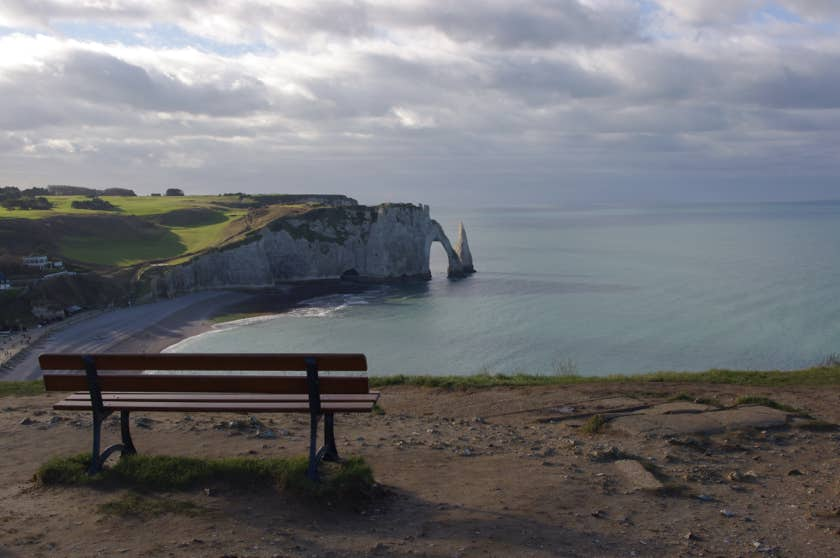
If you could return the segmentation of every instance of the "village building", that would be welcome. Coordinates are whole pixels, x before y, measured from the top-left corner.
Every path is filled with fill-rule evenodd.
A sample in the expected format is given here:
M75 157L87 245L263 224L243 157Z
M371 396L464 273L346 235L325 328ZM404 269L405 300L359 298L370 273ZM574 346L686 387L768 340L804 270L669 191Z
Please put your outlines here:
M0 290L7 290L11 288L11 284L7 277L6 277L4 273L0 272Z
M22 261L23 265L29 267L36 267L41 269L46 268L49 263L47 256L29 256L23 258Z
M23 257L22 260L23 265L29 267L35 267L39 269L51 268L56 269L63 269L64 267L63 261L58 260L54 261L49 261L48 256L42 256L33 256Z

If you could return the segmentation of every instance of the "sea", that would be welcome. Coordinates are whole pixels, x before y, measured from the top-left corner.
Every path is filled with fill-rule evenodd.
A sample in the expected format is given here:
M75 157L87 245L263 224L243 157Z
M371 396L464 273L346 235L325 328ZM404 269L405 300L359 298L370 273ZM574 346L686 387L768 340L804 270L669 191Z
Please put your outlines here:
M180 343L172 350L185 352L365 352L372 375L509 373L602 375L642 373L667 370L696 371L718 368L753 370L794 369L813 365L840 351L840 202L787 203L613 207L433 208L432 213L454 242L460 221L465 225L477 273L464 279L447 279L444 249L433 243L431 262L433 277L429 282L375 286L361 293L316 297L285 313L229 323Z

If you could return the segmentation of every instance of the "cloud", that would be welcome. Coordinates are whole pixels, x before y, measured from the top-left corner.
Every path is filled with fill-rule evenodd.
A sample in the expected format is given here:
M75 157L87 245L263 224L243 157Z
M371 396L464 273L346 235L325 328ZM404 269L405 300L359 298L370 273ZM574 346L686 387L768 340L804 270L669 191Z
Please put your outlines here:
M745 100L773 108L840 109L840 97L836 94L840 89L840 67L837 59L828 58L810 67L783 66L767 73L745 87Z
M834 0L782 0L781 4L792 12L808 18L825 18L840 16L840 4Z
M761 0L658 0L659 5L671 14L682 20L692 24L703 25L711 25L735 22L744 19L764 4Z
M457 42L475 42L501 48L543 48L561 44L592 45L619 44L641 40L641 25L638 11L623 3L606 4L597 9L577 0L536 0L524 4L507 2L500 0L464 0L459 2L443 3L432 2L400 8L393 6L387 11L386 21L403 25L433 27Z
M458 41L472 41L505 47L525 46L542 47L558 44L618 44L639 39L641 27L639 15L632 2L613 1L599 2L580 0L533 0L523 3L512 3L501 0L464 0L444 4L435 0L374 1L332 0L313 2L297 0L223 3L210 0L200 0L191 2L126 0L119 2L101 2L69 0L9 0L0 14L0 26L48 29L67 21L80 22L113 23L143 28L162 22L177 26L194 35L229 43L262 41L283 42L314 35L344 37L375 36L390 28L433 28Z
M131 64L109 55L80 50L70 52L51 68L54 89L84 98L93 104L120 105L147 110L226 116L249 113L254 111L267 109L269 105L264 86L258 79L222 69L211 80L201 83L187 83L175 76Z
M553 0L439 2L428 0L305 1L224 3L215 1L28 2L9 0L0 10L0 99L0 183L31 185L57 181L112 185L122 182L155 191L175 181L197 191L326 189L376 201L385 196L437 202L450 196L482 193L501 198L605 195L632 187L652 195L697 196L686 184L703 183L700 177L741 176L753 181L801 174L835 180L840 164L827 147L840 142L838 11L834 2L782 0L776 3L742 0Z

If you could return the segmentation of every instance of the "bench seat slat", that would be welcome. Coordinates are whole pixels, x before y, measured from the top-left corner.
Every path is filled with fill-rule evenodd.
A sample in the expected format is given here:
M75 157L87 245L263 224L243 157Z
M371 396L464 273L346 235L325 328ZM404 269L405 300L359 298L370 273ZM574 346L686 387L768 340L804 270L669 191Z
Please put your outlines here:
M284 394L308 392L306 376L246 375L143 374L133 373L125 374L110 373L97 375L101 391L128 392L179 392L264 393ZM355 376L320 376L319 381L320 394L367 394L369 390L368 378ZM46 391L76 391L88 389L87 380L84 374L72 374L44 373L43 378Z
M102 401L151 401L228 402L308 402L308 394L251 394L229 393L186 393L154 392L102 392ZM325 394L320 397L322 402L352 401L359 402L375 402L379 397L379 392L372 392L367 394ZM64 401L90 401L90 394L86 392L77 392L67 397Z
M367 371L366 357L362 354L297 354L221 353L207 354L171 353L109 354L95 354L97 369L101 371L112 370L209 370L284 371L301 371L307 368L306 357L315 357L320 371ZM42 370L85 370L85 365L81 354L43 354L38 358Z
M302 412L309 413L308 402L303 401L299 402L282 401L278 402L249 402L245 401L217 402L175 401L124 401L104 400L103 405L106 410L119 410L153 412ZM333 401L335 402L322 402L321 407L323 412L370 412L373 407L373 402ZM56 410L89 411L91 407L90 401L65 399L52 406Z

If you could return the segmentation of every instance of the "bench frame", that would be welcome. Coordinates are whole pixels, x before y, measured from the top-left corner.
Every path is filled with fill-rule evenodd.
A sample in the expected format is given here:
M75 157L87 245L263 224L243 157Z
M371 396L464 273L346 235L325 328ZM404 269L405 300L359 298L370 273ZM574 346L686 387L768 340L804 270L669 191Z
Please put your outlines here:
M340 457L336 445L334 431L334 412L322 411L319 375L318 358L327 356L346 357L361 357L363 365L362 370L367 370L363 355L274 355L278 357L302 357L305 364L308 402L308 412L310 416L309 462L306 476L313 481L319 481L318 465L322 461L339 461ZM87 473L94 475L100 472L106 460L115 452L119 451L123 457L136 454L137 450L131 437L130 426L130 409L120 409L121 443L111 445L101 451L101 423L116 410L106 408L103 399L99 373L96 362L96 355L80 355L84 367L93 420L93 435L91 455L91 463ZM40 360L42 369L60 369L51 359L62 358L79 358L71 355L41 355ZM324 415L324 445L316 451L320 416ZM142 358L155 355L114 355L101 356ZM218 355L225 357L251 357L255 355ZM178 355L186 357L199 355ZM258 355L263 358L272 355ZM153 369L151 363L148 369ZM79 369L78 365L72 368Z

